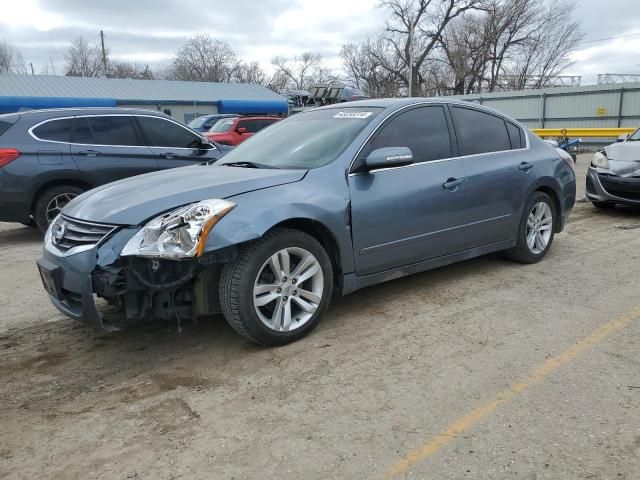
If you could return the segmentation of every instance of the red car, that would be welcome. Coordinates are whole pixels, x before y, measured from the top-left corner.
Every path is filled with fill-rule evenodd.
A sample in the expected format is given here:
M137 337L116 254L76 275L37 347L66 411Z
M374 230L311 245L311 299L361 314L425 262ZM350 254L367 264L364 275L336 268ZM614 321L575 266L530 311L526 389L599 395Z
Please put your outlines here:
M229 118L218 120L205 135L210 139L221 144L234 146L239 144L262 129L282 119L275 117L238 117L236 118Z

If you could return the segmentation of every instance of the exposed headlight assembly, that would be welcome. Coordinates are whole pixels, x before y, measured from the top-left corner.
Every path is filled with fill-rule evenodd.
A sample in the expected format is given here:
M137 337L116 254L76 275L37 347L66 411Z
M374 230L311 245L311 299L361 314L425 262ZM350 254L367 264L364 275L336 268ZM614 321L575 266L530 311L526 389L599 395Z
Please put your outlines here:
M161 258L187 258L202 255L208 234L217 222L236 206L235 203L220 199L210 199L187 205L161 215L151 220L126 243L121 255L126 256L137 256Z
M609 168L608 160L604 152L596 152L591 162L591 165L598 168L607 169Z

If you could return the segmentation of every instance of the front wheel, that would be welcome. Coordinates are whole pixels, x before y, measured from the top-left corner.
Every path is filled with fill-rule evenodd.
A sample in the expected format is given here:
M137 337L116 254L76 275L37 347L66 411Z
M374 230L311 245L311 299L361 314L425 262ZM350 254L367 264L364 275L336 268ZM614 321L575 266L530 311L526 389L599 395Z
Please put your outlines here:
M271 346L284 345L303 337L317 325L331 298L333 286L333 270L329 256L321 244L313 237L303 232L290 229L275 229L260 239L242 248L236 260L223 268L219 289L220 301L223 313L229 324L241 335L253 342Z
M535 263L541 260L546 255L552 244L554 237L554 228L556 221L556 212L554 203L548 195L542 192L536 191L528 200L524 210L519 227L516 245L511 249L506 252L507 256L513 260L524 263Z
M84 192L84 189L73 185L58 185L48 189L41 194L35 202L33 214L35 222L38 228L44 233L47 229L49 225L61 211L64 206L77 196Z

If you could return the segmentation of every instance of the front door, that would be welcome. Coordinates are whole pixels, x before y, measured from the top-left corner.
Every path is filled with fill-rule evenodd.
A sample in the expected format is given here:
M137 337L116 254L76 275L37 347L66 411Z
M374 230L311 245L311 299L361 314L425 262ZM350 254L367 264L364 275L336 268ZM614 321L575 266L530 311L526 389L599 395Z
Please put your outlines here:
M456 233L460 226L460 212L466 208L465 197L465 179L461 161L455 157L449 132L449 122L444 108L438 105L417 107L400 112L386 122L365 146L356 161L349 176L352 216L352 231L356 273L362 276L445 255L459 251L463 242ZM366 157L372 150L384 147L409 147L414 155L414 163L410 165L367 172L361 168Z
M135 117L146 139L149 146L153 151L157 160L159 169L172 168L196 164L220 158L222 154L216 147L202 148L202 137L189 129L171 120L160 117L137 115Z
M100 185L132 176L150 172L157 170L158 165L151 151L146 145L130 115L99 115L75 117L75 125L71 138L71 154L76 164L93 185Z

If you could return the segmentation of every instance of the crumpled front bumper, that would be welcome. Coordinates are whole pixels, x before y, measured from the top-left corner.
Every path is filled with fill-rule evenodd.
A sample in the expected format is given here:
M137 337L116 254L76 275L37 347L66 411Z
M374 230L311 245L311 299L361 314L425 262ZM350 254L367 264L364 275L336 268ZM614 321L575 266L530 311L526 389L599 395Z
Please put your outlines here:
M600 172L592 166L588 168L586 180L586 196L588 200L598 202L614 203L635 206L640 206L640 177L623 177Z
M45 245L43 249L43 257L37 261L45 288L54 306L62 313L71 318L91 325L97 329L110 331L117 329L103 323L103 316L97 309L94 295L92 274L96 267L113 263L128 240L136 233L137 229L123 229L116 233L103 244L85 251L65 256L53 251Z

